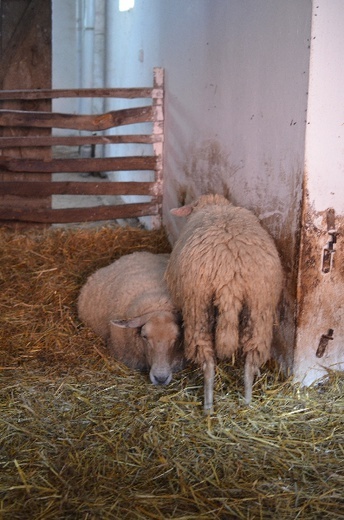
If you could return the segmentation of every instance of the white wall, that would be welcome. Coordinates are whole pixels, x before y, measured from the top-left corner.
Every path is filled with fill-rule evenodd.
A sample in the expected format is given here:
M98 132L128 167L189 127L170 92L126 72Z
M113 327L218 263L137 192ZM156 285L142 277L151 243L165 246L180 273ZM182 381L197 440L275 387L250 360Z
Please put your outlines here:
M53 88L59 89L78 88L100 88L104 86L105 76L105 0L52 0L52 20L53 56L52 79ZM76 113L101 113L104 109L102 100L87 98L63 98L54 101L54 110L63 112Z
M322 211L329 207L335 208L338 213L344 214L344 61L343 57L344 47L344 5L342 0L321 1L314 2L311 47L310 77L306 153L306 169L308 173L308 187L310 195L310 202L316 211Z
M306 138L304 200L302 231L302 248L299 275L298 320L294 369L294 378L307 385L328 374L328 369L337 370L344 370L344 247L343 241L344 231L344 36L344 6L342 0L318 0L313 2L308 117ZM333 266L329 272L323 272L321 265L323 249L330 239L326 214L330 207L335 212L334 227L337 233L337 243L333 246L335 250ZM330 329L334 332L322 356L318 357L316 353L322 337L327 335Z
M165 66L167 83L166 108L165 214L169 231L175 238L178 225L168 217L168 209L178 203L178 192L193 179L186 180L185 172L190 172L189 162L193 160L204 140L217 141L220 153L217 176L218 189L225 182L237 202L255 210L278 238L287 221L294 219L300 201L304 147L305 117L307 96L311 1L285 0L188 0L136 0L135 9L119 14L113 27L118 43L113 59L117 66L116 85L144 85L151 81L152 66ZM197 191L204 189L197 181ZM296 220L291 228L295 232Z
M52 82L53 88L77 88L79 84L79 74L78 37L76 27L77 21L76 4L74 0L52 0ZM53 107L55 111L75 113L77 110L77 104L75 100L71 99L62 99L54 101Z

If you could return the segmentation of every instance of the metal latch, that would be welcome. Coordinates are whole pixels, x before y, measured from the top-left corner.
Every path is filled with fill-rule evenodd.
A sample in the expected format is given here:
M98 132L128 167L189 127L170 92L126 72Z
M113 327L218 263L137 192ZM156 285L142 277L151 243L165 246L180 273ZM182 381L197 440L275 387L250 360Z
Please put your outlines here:
M329 329L327 334L323 334L320 339L318 347L316 353L317 358L321 358L324 354L328 345L329 341L334 339L333 336L334 331L333 329Z
M328 209L326 214L327 224L327 228L329 236L329 240L322 250L322 254L321 269L324 274L328 273L332 270L335 250L335 245L337 241L337 233L335 227L335 212L333 208Z

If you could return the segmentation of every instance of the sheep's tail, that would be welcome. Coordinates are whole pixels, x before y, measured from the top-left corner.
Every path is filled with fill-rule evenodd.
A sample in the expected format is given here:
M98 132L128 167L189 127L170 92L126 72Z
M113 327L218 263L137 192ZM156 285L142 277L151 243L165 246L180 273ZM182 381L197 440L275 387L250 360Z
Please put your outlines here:
M215 344L216 354L219 359L225 359L231 357L237 351L239 344L239 317L242 306L242 298L240 294L234 294L233 285L228 285L221 287L221 296L214 299L214 305L217 310L216 314L215 335Z

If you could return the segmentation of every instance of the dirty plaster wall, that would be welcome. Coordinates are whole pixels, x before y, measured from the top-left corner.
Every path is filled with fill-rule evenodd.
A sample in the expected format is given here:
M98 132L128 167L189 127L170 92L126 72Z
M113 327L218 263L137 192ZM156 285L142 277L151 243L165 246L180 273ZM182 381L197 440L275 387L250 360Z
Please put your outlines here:
M117 14L113 29L118 41L112 58L117 65L116 81L118 86L126 85L137 86L150 84L152 66L163 66L166 72L164 202L164 222L173 243L183 223L170 216L169 209L188 201L199 194L211 190L229 195L235 203L253 210L276 240L286 272L287 284L282 306L281 343L278 348L278 356L285 366L291 366L295 327L294 320L298 250L298 234L303 174L311 21L311 0L284 0L176 0L136 0L134 10Z
M344 369L344 197L344 63L343 59L344 47L344 15L343 2L339 0L328 1L320 0L313 3L308 116L307 121L303 212L302 223L302 251L300 260L298 296L299 300L294 372L295 379L307 385L327 374L327 369ZM322 262L324 248L332 240L333 234L328 231L335 232L336 242L333 246L333 264L330 270L328 264Z

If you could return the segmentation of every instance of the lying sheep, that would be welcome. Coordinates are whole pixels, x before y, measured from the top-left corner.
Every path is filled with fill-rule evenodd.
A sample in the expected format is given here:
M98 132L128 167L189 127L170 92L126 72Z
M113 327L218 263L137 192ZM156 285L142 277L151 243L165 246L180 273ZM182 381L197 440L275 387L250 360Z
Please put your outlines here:
M173 215L189 217L172 251L165 277L176 307L181 310L184 322L185 346L186 358L194 361L203 368L205 380L204 387L204 408L206 413L213 409L213 390L215 367L215 358L221 359L230 358L240 346L246 358L244 379L246 404L251 401L254 376L259 373L259 368L270 356L274 320L283 282L283 274L279 256L272 238L261 226L257 218L247 209L236 207L221 195L204 195L192 204L170 210Z
M106 341L110 352L115 358L131 368L149 372L151 383L167 385L171 381L172 373L181 369L184 363L184 358L180 342L180 331L178 315L171 301L164 278L169 255L165 254L156 255L148 252L136 252L122 257L110 265L99 270L89 277L82 289L78 301L78 312L81 319Z

